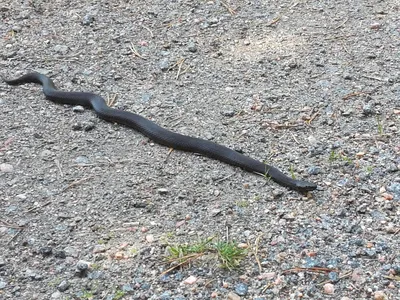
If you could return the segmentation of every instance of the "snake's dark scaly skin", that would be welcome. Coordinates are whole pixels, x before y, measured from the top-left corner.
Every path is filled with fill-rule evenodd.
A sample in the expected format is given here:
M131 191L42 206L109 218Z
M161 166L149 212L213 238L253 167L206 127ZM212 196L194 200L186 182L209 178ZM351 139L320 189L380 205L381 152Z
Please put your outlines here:
M92 93L82 92L65 92L57 90L52 80L46 76L42 74L34 72L13 80L4 80L8 85L19 85L29 83L34 83L42 85L43 91L47 99L60 104L80 105L91 108L95 111L98 117L107 121L119 123L125 125L134 129L158 143L175 149L197 153L258 174L268 176L278 184L303 193L317 189L317 185L307 181L297 180L287 176L276 168L241 154L236 151L210 141L183 135L172 132L159 126L153 122L139 115L130 112L114 109L108 106L105 101L101 96Z

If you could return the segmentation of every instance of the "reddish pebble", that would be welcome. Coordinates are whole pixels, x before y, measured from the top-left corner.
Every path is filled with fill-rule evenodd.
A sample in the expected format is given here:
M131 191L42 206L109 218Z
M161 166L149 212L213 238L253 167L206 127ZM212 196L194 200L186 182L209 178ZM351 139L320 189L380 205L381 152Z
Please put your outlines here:
M193 276L190 276L184 280L184 283L187 284L192 284L196 282L197 280L197 278Z
M334 294L334 285L330 283L328 283L324 285L324 293L327 294Z
M379 29L381 26L381 24L376 22L374 24L373 22L370 26L371 29Z
M384 292L380 291L376 291L374 294L374 299L377 300L386 300L387 298L387 297Z

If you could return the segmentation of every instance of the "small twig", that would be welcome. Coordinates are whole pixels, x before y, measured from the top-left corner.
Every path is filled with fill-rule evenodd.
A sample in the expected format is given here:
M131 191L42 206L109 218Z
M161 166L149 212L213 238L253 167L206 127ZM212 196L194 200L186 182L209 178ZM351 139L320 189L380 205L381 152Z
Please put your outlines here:
M141 26L150 32L152 38L153 36L154 38L154 35L152 31L146 26L145 25L141 25Z
M79 180L77 180L73 182L65 188L64 187L63 192L69 189L70 188L71 188L84 182L94 177L92 176L87 176L89 177L85 177Z
M338 280L341 279L348 277L352 274L352 271L349 271L349 272L342 275L338 277ZM327 280L318 284L316 285L324 285L324 284L332 282L332 280Z
M292 132L289 133L293 136L292 137L297 144L301 144L300 143L296 138Z
M387 80L377 77L365 75L362 75L362 77L369 79L380 81L385 81Z
M344 100L347 100L352 97L357 96L365 95L370 94L371 94L370 92L358 91L359 92L354 92L347 94L341 98Z
M130 47L129 47L133 54L136 56L145 60L146 58L143 57L137 50L132 42L130 43Z
M178 264L174 266L173 266L170 268L161 273L161 276L166 274L175 269L186 264L195 259L203 255L203 253L196 253L188 255L187 256L170 260L169 259L169 263L171 263L175 261L184 259L185 260Z
M255 243L255 248L254 253L255 259L258 265L259 271L260 274L262 272L262 268L258 255L258 248L259 244L262 234L261 234L257 236Z
M10 223L9 223L6 221L2 219L0 219L0 222L4 224L6 227L16 229L22 229L25 227L23 226L14 225Z
M269 27L272 26L281 20L281 15L279 15L279 16L275 18L265 26Z
M235 15L236 13L236 11L226 3L224 1L220 1L220 2L228 11L231 15Z
M40 206L34 207L32 207L25 212L27 213L31 212L37 209L40 209L52 203L50 202L52 201L49 201Z
M344 19L346 20L341 23L341 24L334 28L334 30L337 30L338 29L348 22L349 18L346 18L348 19Z
M20 233L23 233L21 232L25 229L23 227L19 230L18 231L7 243L8 246Z
M321 273L323 274L331 272L335 272L339 271L336 269L332 269L321 267L315 267L307 268L298 267L294 268L283 271L283 274L289 273L302 272Z
M111 98L107 93L107 106L112 107L115 103L117 98L117 94L112 95Z
M237 173L235 172L233 173L228 175L222 178L215 181L215 183L219 183L226 180L227 179L235 175Z
M175 65L179 66L178 67L178 71L176 76L176 80L179 79L180 75L181 75L187 72L189 68L189 66L187 67L182 71L182 67L185 60L184 58L179 60L178 61Z

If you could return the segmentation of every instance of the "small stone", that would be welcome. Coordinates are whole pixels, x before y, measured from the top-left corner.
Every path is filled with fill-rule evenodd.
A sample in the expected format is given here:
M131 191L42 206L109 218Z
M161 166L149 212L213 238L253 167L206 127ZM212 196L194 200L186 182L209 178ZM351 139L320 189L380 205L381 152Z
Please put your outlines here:
M165 188L161 188L157 190L160 195L164 195L168 193L168 189Z
M43 247L39 249L39 252L44 256L42 257L50 256L52 253L52 248L50 247Z
M78 106L75 106L72 108L73 112L81 113L85 111L84 107L80 105L76 105Z
M193 42L189 42L188 45L188 51L193 53L197 52L197 48L195 43Z
M89 264L88 263L83 261L79 261L76 266L77 270L81 272L88 270L89 266Z
M12 25L12 31L16 32L20 32L22 29L22 27L18 25L14 25L13 27Z
M134 289L132 285L128 284L124 284L122 287L122 291L125 292L130 292L134 291Z
M381 28L381 24L377 22L373 23L370 25L371 30L372 29L377 29Z
M43 150L40 154L40 155L42 158L42 159L46 160L50 159L53 155L53 152L47 149Z
M250 45L250 41L248 40L244 40L243 44L244 42L244 46L245 44L246 46Z
M386 295L383 291L376 291L374 294L374 300L384 300L388 299Z
M9 173L13 171L13 166L11 164L3 163L1 164L0 165L0 171L5 173Z
M61 292L62 292L66 291L69 287L70 285L68 281L64 280L57 286L57 289Z
M235 291L238 295L242 296L245 296L247 294L248 290L248 285L247 285L243 283L238 283L235 287Z
M88 14L84 16L82 20L82 25L87 26L88 26L94 22L94 17L91 15Z
M5 288L7 285L8 284L4 281L0 280L0 290Z
M239 295L238 295L233 292L229 292L227 296L227 299L230 300L239 300L241 299Z
M147 236L146 234L146 240L149 244L150 243L154 242L155 239L153 235L152 234L148 234Z
M79 164L83 164L81 165L87 164L89 163L89 159L87 157L83 156L78 156L75 160L76 163Z
M314 166L310 166L312 167L309 167L307 171L309 173L307 174L314 175L318 175L321 171L320 167Z
M324 285L324 293L327 294L334 294L334 285L330 283L328 283Z
M162 71L167 71L169 69L170 63L168 58L163 58L163 59L159 61L159 66Z
M54 51L60 54L61 54L65 55L68 51L69 50L68 46L64 45L58 45L54 46Z
M184 283L187 284L194 284L197 280L198 279L194 276L190 276L184 280Z
M367 116L372 115L374 114L374 110L371 104L369 103L365 104L363 107L363 112L362 110L363 115Z
M58 251L54 253L54 257L62 259L65 259L66 257L66 255L64 251Z

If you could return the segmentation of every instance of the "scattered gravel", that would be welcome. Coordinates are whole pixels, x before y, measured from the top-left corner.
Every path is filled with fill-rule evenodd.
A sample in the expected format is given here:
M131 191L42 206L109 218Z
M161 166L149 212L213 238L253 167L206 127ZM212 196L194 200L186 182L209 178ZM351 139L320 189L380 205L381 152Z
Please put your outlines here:
M32 85L18 87L0 86L0 299L192 299L399 299L400 289L400 66L400 14L398 1L299 1L25 1L7 0L1 3L0 77L12 78L33 70L49 75L61 90L86 91L100 94L119 109L138 113L174 131L211 140L277 166L288 174L318 183L318 190L307 196L298 194L261 177L195 154L171 151L128 128L99 120L90 109L53 104L45 100L40 87ZM209 238L238 242L248 253L237 270L222 269L213 252L198 258L189 265L166 272L173 265L165 263L167 246L195 242Z

